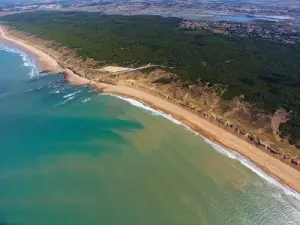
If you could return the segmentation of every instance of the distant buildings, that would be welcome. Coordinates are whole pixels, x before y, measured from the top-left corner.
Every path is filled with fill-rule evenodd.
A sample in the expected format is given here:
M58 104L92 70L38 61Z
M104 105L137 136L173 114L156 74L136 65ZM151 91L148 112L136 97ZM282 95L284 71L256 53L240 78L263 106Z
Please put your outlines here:
M243 23L229 22L220 22L208 21L204 22L200 21L183 21L180 26L181 28L191 30L201 30L225 35L243 37L258 37L273 41L285 43L294 44L300 43L300 29L294 27L288 24L284 23L269 22L263 21Z
M270 40L286 43L299 43L300 13L300 2L293 0L283 1L283 3L273 4L273 2L247 1L240 2L223 0L215 1L183 0L174 0L170 1L160 0L150 0L146 1L136 0L85 0L59 1L44 0L39 3L30 1L21 3L0 3L0 12L4 15L8 13L42 10L76 11L100 12L105 14L128 15L158 15L168 17L178 17L190 21L185 21L181 26L186 29L203 30L225 35L245 37L245 36L256 37L261 37ZM257 19L276 21L280 23L264 22L252 22ZM232 22L219 22L212 19L216 17L225 19ZM233 18L239 18L245 20L243 23L233 22ZM211 20L205 22L204 20Z

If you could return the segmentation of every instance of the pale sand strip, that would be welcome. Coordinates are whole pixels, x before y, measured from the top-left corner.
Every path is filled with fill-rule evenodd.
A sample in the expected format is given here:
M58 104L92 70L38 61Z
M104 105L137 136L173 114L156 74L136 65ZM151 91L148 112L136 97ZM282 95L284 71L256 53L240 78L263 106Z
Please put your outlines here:
M111 73L122 72L130 70L130 68L122 67L112 66L108 66L106 67L105 67L101 70Z
M15 38L8 36L5 32L5 28L4 30L1 26L0 29L0 34L1 38L5 40L10 41L18 45L26 50L30 52L37 58L44 70L61 71L61 67L58 64L56 60L47 54L27 44L22 41Z
M135 99L141 100L156 109L158 109L172 115L174 117L209 139L223 146L240 153L253 162L259 167L272 176L290 187L300 193L300 172L277 159L276 159L252 145L248 142L213 124L196 114L186 109L166 100L141 90L122 85L112 85L88 80L75 74L74 72L69 69L64 69L59 66L55 59L40 50L30 46L30 44L7 35L4 29L0 28L1 37L16 44L33 53L41 61L43 66L48 65L43 69L52 70L59 70L64 72L69 82L74 85L84 85L89 84L101 91L131 97Z

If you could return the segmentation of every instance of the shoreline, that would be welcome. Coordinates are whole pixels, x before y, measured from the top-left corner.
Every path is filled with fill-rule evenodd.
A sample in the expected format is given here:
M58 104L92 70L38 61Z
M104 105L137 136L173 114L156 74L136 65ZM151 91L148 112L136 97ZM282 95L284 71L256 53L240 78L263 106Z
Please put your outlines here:
M218 143L218 141L213 141L204 136L200 133L195 130L186 123L184 123L176 118L171 114L153 107L148 104L146 104L138 99L133 97L123 95L119 95L110 93L103 93L120 99L121 99L138 108L144 109L144 110L158 113L158 116L161 116L175 124L184 128L196 135L199 136L207 143L216 151L221 154L231 159L239 161L242 165L246 167L259 176L264 180L278 187L284 191L288 195L293 195L296 199L300 200L300 194L291 187L287 185L282 181L278 178L269 174L255 163L247 158L247 157L239 152L225 147ZM139 105L142 104L143 106Z
M153 94L140 89L120 84L114 85L89 80L76 74L71 68L63 68L56 59L42 50L30 45L23 40L8 35L2 27L0 27L0 40L3 39L14 44L31 53L40 63L43 70L64 74L67 81L73 85L90 85L101 92L109 93L127 97L144 102L152 108L160 111L171 116L175 119L179 121L185 126L189 127L190 129L216 144L236 152L244 157L266 173L277 180L278 182L288 186L300 194L300 172L286 164L259 149L245 140L235 135L195 113L185 108Z

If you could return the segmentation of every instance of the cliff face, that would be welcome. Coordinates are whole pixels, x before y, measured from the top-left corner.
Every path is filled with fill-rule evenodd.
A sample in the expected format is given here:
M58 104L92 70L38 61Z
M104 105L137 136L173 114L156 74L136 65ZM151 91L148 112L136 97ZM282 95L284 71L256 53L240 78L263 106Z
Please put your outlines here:
M37 47L45 51L56 59L62 67L69 68L77 74L88 79L107 83L128 85L145 90L194 111L209 120L242 137L281 160L300 169L300 151L294 146L290 145L287 141L280 138L279 127L289 119L289 113L282 109L278 109L273 115L259 111L253 106L246 102L243 96L236 97L235 99L228 101L222 99L222 95L227 91L228 87L220 85L211 85L207 83L201 83L200 81L196 84L182 82L177 74L172 74L161 69L155 69L150 72L146 70L118 73L109 73L104 71L98 66L100 62L92 60L94 59L83 60L77 57L75 51L54 44L53 42L42 40L32 36L27 36L22 33L11 30L14 36L18 36L24 40L28 40Z

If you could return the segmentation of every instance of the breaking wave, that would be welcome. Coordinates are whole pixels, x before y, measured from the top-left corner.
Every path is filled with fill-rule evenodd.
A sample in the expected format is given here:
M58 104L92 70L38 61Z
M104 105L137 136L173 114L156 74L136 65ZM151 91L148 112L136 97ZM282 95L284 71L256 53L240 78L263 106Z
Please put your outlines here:
M64 95L63 98L69 98L76 95L76 94L81 92L81 90L77 90L79 91L75 91L75 92Z
M29 57L26 53L16 48L6 46L6 45L1 44L0 47L0 51L5 51L10 53L17 54L21 56L23 62L22 67L30 71L26 74L32 78L37 76L39 75L39 71L36 65L35 64L34 60Z
M87 97L89 98L84 99L80 102L85 103L86 103L91 100L91 97Z
M228 149L217 144L206 138L192 129L188 126L184 124L170 115L160 111L152 108L142 102L133 99L127 98L112 94L106 93L101 95L107 95L115 97L125 101L136 107L140 108L151 113L152 115L164 117L174 123L183 127L187 130L188 130L194 134L203 138L205 142L209 144L218 152L232 159L237 160L243 165L271 184L279 188L284 191L285 194L295 197L296 199L300 201L300 194L299 194L295 191L287 186L279 182L259 168L250 161L240 154L230 149Z
M75 95L73 95L69 97L62 102L61 102L54 106L54 108L59 107L67 103L75 98Z

